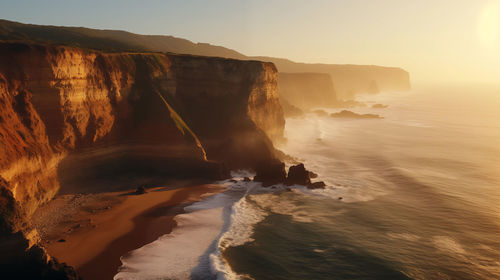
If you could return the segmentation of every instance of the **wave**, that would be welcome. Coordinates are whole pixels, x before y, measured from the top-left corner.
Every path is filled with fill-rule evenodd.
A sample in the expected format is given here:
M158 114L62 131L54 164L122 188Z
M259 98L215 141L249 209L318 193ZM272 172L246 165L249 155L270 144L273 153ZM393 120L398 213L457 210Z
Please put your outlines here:
M176 221L178 225L171 234L164 235L155 241L131 252L121 258L122 265L119 270L118 274L114 275L114 280L123 279L189 279L191 270L197 266L199 257L213 241L218 236L223 225L222 214L222 208L213 208L176 216Z
M315 215L299 202L305 196L311 196L343 202L365 201L374 198L357 192L357 188L344 186L340 184L323 189L311 190L303 186L295 185L290 187L281 184L271 187L263 187L261 183L250 181L245 181L245 177L253 178L254 174L246 170L240 170L231 172L232 178L227 180L215 182L226 187L226 191L209 197L184 208L184 213L175 217L178 226L169 234L164 235L155 241L131 252L121 257L122 264L114 280L126 279L252 279L247 275L241 275L234 272L223 256L225 250L229 247L240 246L254 241L253 236L255 226L261 222L272 213L291 216L295 222L309 223L320 222L321 216Z

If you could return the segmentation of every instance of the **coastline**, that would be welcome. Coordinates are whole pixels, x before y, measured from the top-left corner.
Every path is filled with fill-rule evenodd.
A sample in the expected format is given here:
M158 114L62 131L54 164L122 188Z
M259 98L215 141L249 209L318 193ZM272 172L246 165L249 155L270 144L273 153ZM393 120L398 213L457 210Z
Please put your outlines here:
M55 200L52 211L64 211L68 203L83 197L83 201L91 201L87 203L77 203L76 215L71 215L72 221L63 220L47 226L53 234L42 235L42 242L50 255L67 264L73 266L84 279L112 279L117 272L121 264L120 257L131 251L154 241L164 234L170 233L177 224L173 218L177 215L183 213L183 208L192 203L224 190L225 188L219 185L206 184L170 189L163 187L148 189L147 193L138 195L130 191L99 194L65 196Z

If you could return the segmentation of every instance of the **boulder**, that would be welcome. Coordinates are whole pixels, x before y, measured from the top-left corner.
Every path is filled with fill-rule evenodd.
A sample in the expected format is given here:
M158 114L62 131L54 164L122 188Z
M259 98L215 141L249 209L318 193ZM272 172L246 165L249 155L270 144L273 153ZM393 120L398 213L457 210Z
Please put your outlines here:
M260 164L258 168L256 168L256 176L254 177L254 181L262 182L263 186L269 186L285 182L286 178L286 174L285 165L282 161L274 160L273 161L267 162Z
M300 163L300 164L292 166L289 169L288 176L286 180L286 184L289 185L295 185L295 184L307 186L311 183L309 175L309 173L305 168L304 164Z

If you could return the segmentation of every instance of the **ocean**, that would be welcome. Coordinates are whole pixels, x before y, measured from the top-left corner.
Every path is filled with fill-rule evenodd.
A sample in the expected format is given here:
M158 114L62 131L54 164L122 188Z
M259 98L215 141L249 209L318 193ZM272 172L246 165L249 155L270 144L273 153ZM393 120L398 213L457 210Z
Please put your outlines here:
M266 188L255 182L244 182L242 177L253 175L246 171L233 171L234 181L221 181L229 190L187 207L185 213L177 217L178 226L173 232L122 257L123 266L114 279L418 279L500 279L500 90L462 87L427 87L423 86L406 93L388 93L364 96L367 107L353 108L354 112L380 114L384 119L339 119L309 113L303 118L287 118L285 132L288 142L277 147L304 163L307 169L314 171L327 186L325 190L309 190L302 186ZM370 108L375 102L389 105L384 109ZM340 110L324 108L328 113Z

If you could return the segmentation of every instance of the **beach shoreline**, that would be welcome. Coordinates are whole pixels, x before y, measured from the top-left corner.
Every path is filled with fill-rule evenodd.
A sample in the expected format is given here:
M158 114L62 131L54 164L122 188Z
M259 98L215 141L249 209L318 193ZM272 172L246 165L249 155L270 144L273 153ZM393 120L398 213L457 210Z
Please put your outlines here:
M44 207L45 217L37 217L34 222L38 225L42 241L49 255L74 267L84 279L112 279L117 272L121 264L120 257L135 249L139 248L158 239L162 235L170 233L177 225L174 217L182 213L185 206L225 190L224 186L211 184L187 186L175 188L163 187L148 189L146 194L136 194L133 190L109 193L81 195L67 195L56 198ZM50 219L55 216L62 218Z

